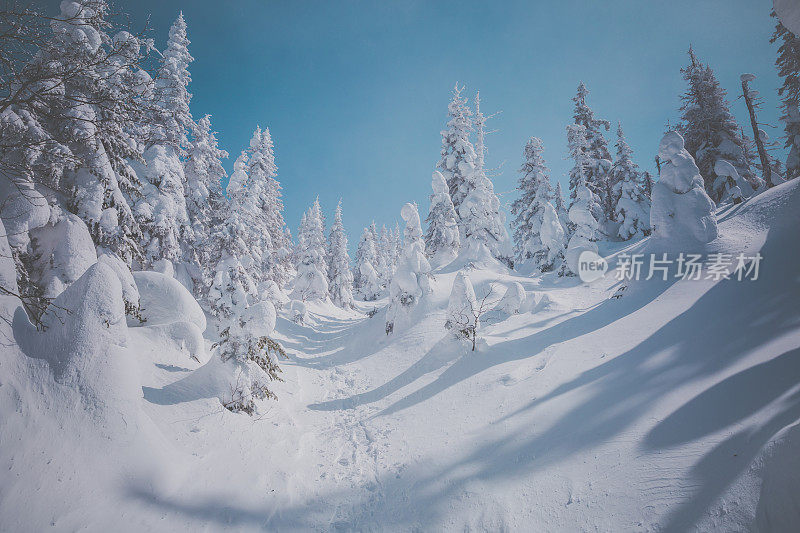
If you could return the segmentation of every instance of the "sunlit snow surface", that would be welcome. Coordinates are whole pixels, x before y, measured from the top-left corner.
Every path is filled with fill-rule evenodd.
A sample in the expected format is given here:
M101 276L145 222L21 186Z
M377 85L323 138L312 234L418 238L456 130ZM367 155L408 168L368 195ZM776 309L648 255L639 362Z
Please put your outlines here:
M290 321L287 307L280 311L275 334L290 356L282 365L284 382L274 384L279 401L265 402L255 418L226 412L215 395L218 358L192 360L187 345L158 328L126 327L119 299L100 292L42 341L20 314L0 324L0 530L9 531L516 530L520 531L793 530L800 528L800 433L800 276L800 183L795 180L717 213L720 236L699 251L763 255L758 281L616 281L619 253L662 252L655 241L600 246L611 267L606 277L589 285L552 275L525 277L482 265L467 271L477 297L500 298L518 282L526 293L518 314L511 307L486 314L476 352L442 328L456 268L440 268L410 322L385 336L385 301L359 303L359 312L342 311L327 304L308 303L303 325ZM88 273L118 292L120 287L111 269L100 264ZM3 317L11 317L13 300L2 295ZM363 314L378 307L373 319ZM199 316L185 321L197 327Z

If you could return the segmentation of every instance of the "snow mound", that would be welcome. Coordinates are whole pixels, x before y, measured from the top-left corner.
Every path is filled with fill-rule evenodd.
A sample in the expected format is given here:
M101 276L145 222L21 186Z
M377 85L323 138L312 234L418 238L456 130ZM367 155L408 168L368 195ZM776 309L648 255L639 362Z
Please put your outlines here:
M30 230L41 227L47 224L51 215L50 207L45 197L26 182L14 184L7 179L2 179L4 185L0 185L0 215L7 231L6 235L11 248L22 248L28 243Z
M97 259L94 244L85 223L76 215L66 212L61 212L54 224L49 223L30 232L31 237L35 242L38 256L35 262L35 270L42 273L38 283L43 289L43 296L48 297L54 297L61 293L65 288L77 280Z
M526 294L522 285L518 282L512 282L507 288L502 298L495 307L495 309L509 315L518 314L523 308L526 301Z
M140 296L141 313L145 320L145 324L149 326L168 324L181 321L192 322L200 331L204 331L206 327L206 319L201 307L189 292L180 282L169 276L156 272L146 271L132 273ZM138 321L131 319L129 325L133 326L138 325Z
M34 330L20 306L14 318L15 335L26 354L32 357L48 360L56 381L80 392L84 409L94 415L100 426L110 435L121 436L135 430L139 398L141 397L137 367L131 353L127 350L128 336L121 285L115 272L104 263L95 263L80 278L60 294L42 318L45 330L42 334Z

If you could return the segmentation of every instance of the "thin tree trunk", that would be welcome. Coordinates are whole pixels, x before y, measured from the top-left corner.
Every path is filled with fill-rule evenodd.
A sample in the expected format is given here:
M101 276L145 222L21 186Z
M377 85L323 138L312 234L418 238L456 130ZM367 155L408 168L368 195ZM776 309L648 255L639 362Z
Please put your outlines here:
M747 80L743 78L742 83L743 95L749 112L750 120L758 153L761 161L763 174L767 187L770 188L774 186L771 175L771 168L768 156L764 147L763 140L760 135L754 107L749 89Z

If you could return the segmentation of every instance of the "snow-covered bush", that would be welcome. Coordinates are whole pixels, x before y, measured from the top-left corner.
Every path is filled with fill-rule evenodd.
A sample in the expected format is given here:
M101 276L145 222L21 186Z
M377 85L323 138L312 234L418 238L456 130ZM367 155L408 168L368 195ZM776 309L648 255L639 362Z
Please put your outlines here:
M494 293L494 286L490 286L486 292L480 299L476 298L475 292L470 279L465 272L461 271L456 276L449 298L445 324L445 329L451 331L456 338L462 338L468 340L471 344L471 350L475 351L477 343L481 316L497 303L491 299Z
M442 266L452 261L457 255L460 245L459 231L456 212L450 196L447 183L443 175L438 171L434 171L432 177L432 184L433 193L430 197L430 210L427 218L428 228L425 238L425 246L426 252L433 265Z
M475 331L479 324L479 317L475 317L475 312L478 306L477 301L472 283L468 275L461 270L456 276L449 298L445 324L445 328L452 331L458 336L468 336L469 330Z
M661 160L669 163L662 165L658 182L654 184L652 196L651 223L654 237L691 243L693 242L706 243L716 238L718 231L713 202L706 193L700 172L692 157L685 148L683 138L678 132L672 131L663 136L659 149L659 156Z
M419 301L430 290L429 279L431 268L425 256L420 219L416 205L407 202L401 209L401 216L405 222L404 245L398 263L396 271L390 285L390 300L385 328L387 335L393 332L396 324L402 317L408 316Z
M220 332L220 339L215 345L222 360L228 363L232 371L229 395L220 399L224 406L233 412L244 412L251 415L256 412L256 401L266 399L278 399L269 388L269 381L282 381L279 375L280 369L277 364L277 356L285 356L285 352L279 343L269 337L275 327L275 309L270 302L259 302L253 305L240 310L226 321L225 326Z
M292 300L289 304L288 311L289 317L294 323L302 325L306 321L307 317L307 307L304 301L298 300Z

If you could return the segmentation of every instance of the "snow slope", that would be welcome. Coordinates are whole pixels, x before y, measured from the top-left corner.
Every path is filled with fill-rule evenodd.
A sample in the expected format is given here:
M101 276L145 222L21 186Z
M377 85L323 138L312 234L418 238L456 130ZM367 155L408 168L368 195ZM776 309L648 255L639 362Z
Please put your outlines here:
M131 328L119 343L94 349L137 365L123 380L143 388L126 420L95 416L80 391L56 380L46 358L34 358L24 341L32 332L0 321L0 531L114 531L469 530L569 531L582 530L797 530L800 526L800 378L800 249L800 182L794 180L719 213L719 237L702 248L708 252L763 254L759 281L631 281L623 292L614 274L620 252L662 251L658 242L647 240L605 251L611 267L606 277L587 286L572 278L530 278L479 266L468 272L478 298L500 299L509 285L519 282L527 296L519 315L491 311L482 321L482 339L475 353L443 329L449 293L458 270L446 267L435 272L430 293L418 303L413 322L384 335L385 301L360 303L360 313L311 302L303 326L279 316L276 337L289 352L277 396L256 419L227 412L200 379L183 380L201 365L148 327ZM361 312L381 308L371 320Z

